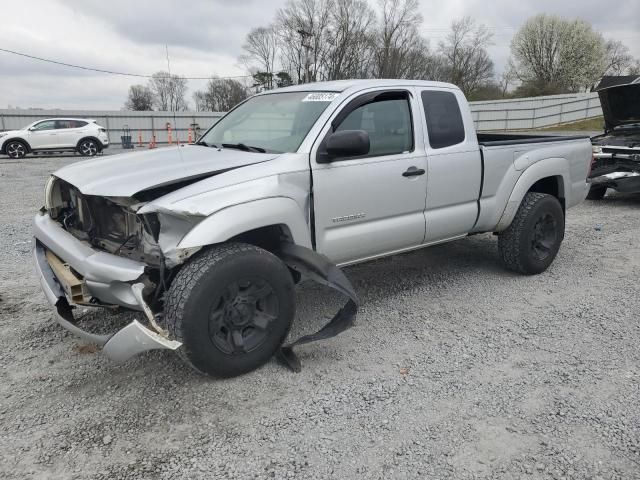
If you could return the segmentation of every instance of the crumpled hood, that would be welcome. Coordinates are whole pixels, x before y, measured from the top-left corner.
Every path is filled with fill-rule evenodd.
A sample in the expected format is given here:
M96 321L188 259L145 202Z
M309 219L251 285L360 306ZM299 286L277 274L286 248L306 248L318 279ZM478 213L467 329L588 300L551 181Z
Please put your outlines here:
M85 161L81 161L58 170L53 174L78 188L83 194L110 197L131 197L142 191L164 186L191 179L202 178L221 172L274 159L280 154L262 154L230 149L219 150L211 147L186 145L178 147L171 147L114 155L108 155Z

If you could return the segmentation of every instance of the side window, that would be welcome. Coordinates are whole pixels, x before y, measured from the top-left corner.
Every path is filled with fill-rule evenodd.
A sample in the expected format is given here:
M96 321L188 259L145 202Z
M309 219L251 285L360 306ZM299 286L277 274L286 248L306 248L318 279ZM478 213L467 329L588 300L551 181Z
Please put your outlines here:
M365 157L374 157L388 155L399 154L413 150L413 129L409 101L406 94L401 94L388 95L382 99L360 106L348 114L340 124L335 131L354 130L364 130L369 134L370 142L370 153Z
M465 138L465 133L463 120L456 96L453 93L441 91L423 91L421 95L426 117L430 145L434 149L439 149L462 143Z
M56 128L55 123L56 122L52 120L50 121L44 121L37 124L33 127L33 130L36 131L49 130L53 130Z
M68 129L75 128L74 124L75 122L71 120L57 120L56 123L56 129Z

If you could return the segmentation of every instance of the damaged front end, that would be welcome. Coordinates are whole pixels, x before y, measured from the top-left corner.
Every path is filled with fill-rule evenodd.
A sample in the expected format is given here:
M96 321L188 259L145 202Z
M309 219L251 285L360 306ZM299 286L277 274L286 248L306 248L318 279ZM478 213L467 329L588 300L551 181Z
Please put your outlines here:
M46 186L46 204L34 221L35 236L34 257L36 268L46 297L59 313L59 324L88 341L103 346L106 355L116 361L122 361L145 350L161 348L174 350L182 344L169 338L160 325L161 296L169 281L169 271L198 250L178 251L176 246L182 237L199 219L193 218L187 219L164 213L149 213L141 216L135 212L146 203L136 198L112 198L84 195L75 186L52 176ZM80 330L73 316L73 309L79 305L93 307L115 308L122 307L144 313L143 322L136 321L112 335L97 335Z

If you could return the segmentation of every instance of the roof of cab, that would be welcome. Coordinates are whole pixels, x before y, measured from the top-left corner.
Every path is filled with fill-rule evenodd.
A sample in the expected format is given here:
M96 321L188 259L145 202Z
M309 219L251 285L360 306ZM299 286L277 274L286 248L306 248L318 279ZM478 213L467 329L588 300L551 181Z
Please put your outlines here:
M263 94L293 92L309 92L318 91L341 92L351 89L356 89L360 90L369 88L382 87L407 87L407 86L440 88L459 89L457 86L448 83L418 80L392 79L352 79L350 80L343 80L309 83L291 86L263 92Z

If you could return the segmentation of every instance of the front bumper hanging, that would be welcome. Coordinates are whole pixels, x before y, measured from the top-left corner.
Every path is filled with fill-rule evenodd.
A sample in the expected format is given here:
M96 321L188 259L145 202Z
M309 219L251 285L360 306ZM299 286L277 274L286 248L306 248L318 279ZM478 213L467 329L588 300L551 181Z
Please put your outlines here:
M182 344L179 342L171 340L149 329L136 320L115 333L104 335L88 332L78 327L73 314L73 310L68 301L64 290L47 260L45 247L35 240L33 252L35 268L39 278L42 289L49 303L55 307L57 311L56 321L64 328L84 340L101 346L105 355L113 361L122 362L142 352L157 349L177 350ZM147 312L148 307L140 295L142 284L135 284L131 286L132 294L139 304L139 310Z

